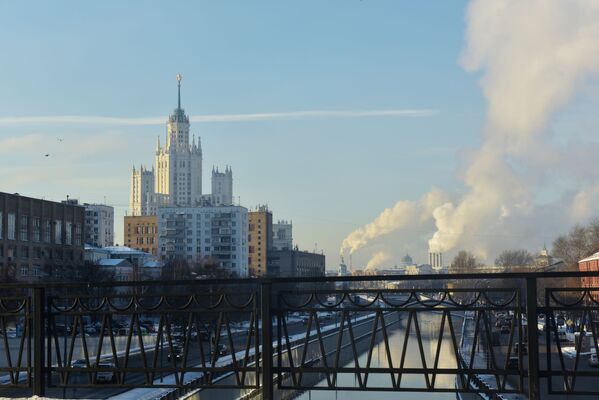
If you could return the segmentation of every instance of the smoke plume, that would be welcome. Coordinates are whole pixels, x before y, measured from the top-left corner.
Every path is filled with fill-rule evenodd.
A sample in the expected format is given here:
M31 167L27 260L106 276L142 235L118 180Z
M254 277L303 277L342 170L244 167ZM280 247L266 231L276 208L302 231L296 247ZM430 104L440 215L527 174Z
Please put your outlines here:
M534 236L537 228L565 230L564 224L579 222L579 218L588 218L592 212L592 205L599 196L599 187L590 185L594 172L581 173L565 163L577 160L561 156L560 147L552 142L547 128L559 111L570 102L585 84L599 72L599 3L595 1L527 0L475 0L470 3L466 17L465 47L460 59L461 65L468 71L481 73L480 85L488 105L486 120L482 130L483 144L473 153L463 176L467 190L461 197L427 208L420 202L399 201L393 209L386 210L371 223L353 232L343 241L342 250L353 252L390 233L411 229L414 223L424 225L430 217L436 229L429 241L431 251L447 252L459 248L467 248L485 258L509 246L518 245ZM561 180L575 183L576 187L567 187L554 204L537 204L538 194L545 186ZM422 198L449 199L448 195L435 190ZM581 153L588 144L574 144L573 154ZM545 219L548 214L554 223L549 225ZM557 211L553 216L548 210ZM541 154L557 156L552 158Z
M390 256L387 252L383 251L378 251L380 252L375 253L367 264L366 269L366 270L375 269L384 265L382 264L390 260Z

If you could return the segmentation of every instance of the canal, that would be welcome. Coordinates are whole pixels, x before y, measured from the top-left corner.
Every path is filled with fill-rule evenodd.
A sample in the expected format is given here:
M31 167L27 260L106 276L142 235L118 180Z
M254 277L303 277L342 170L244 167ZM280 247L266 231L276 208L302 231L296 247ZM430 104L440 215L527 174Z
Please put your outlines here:
M456 399L455 393L417 393L403 392L399 394L395 392L334 391L309 390L301 394L297 399L304 400L363 400L368 399L395 400L399 398L407 400L422 400L424 395L427 399ZM441 314L433 313L418 313L418 319L422 340L422 346L427 367L433 365L437 348L441 319ZM389 341L391 360L394 367L398 367L402 354L406 333L406 317L389 326ZM408 340L404 367L409 368L422 368L422 360L416 334L412 326ZM438 368L456 368L456 358L450 342L449 330L446 323L439 360ZM372 354L371 367L389 367L386 345L380 338ZM424 375L402 374L401 387L426 388ZM390 374L370 374L368 381L368 386L377 387L392 387ZM437 375L435 382L435 387L453 388L455 384L455 375ZM339 385L357 387L358 383L355 374L339 374L338 379ZM361 354L358 360L360 367L367 364L369 340L362 340L359 344ZM459 335L462 321L460 317L454 321L455 332ZM318 382L316 386L326 386L327 382L324 378ZM354 367L354 361L345 364L346 367Z

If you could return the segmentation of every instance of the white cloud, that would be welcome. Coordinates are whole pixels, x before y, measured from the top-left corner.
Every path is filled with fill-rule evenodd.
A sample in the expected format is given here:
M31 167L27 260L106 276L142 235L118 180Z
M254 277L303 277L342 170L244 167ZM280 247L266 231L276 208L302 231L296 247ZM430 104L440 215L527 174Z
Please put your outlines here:
M229 122L298 119L327 118L353 118L376 117L430 117L438 114L438 110L430 109L386 109L382 110L329 111L323 110L299 111L272 113L230 114L200 115L190 116L190 122ZM23 125L27 124L32 125L65 124L82 125L124 125L131 126L160 125L165 124L165 117L113 117L91 116L32 116L10 117L0 117L0 126Z
M26 134L28 135L17 136L0 139L0 154L5 154L30 148L40 143L42 139L42 136L38 134Z

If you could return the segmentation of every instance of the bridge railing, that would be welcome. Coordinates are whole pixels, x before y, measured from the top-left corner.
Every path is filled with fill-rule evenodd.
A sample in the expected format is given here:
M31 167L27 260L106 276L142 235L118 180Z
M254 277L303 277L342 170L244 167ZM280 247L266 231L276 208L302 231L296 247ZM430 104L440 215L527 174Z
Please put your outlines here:
M599 273L553 272L545 273L521 273L399 276L359 276L293 279L247 279L150 282L11 284L0 284L0 395L43 395L60 389L119 390L138 388L232 388L259 393L270 400L277 390L327 390L485 393L491 395L506 393L527 394L530 399L542 398L544 394L599 394L599 370L593 368L599 353L599 288L582 287L579 280Z

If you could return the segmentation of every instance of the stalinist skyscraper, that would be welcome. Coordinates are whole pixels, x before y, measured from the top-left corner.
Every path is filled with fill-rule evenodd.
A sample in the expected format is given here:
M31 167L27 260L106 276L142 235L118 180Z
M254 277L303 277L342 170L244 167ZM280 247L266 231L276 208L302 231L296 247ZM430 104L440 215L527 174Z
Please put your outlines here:
M181 75L177 75L178 87L178 106L169 117L167 124L167 131L166 144L163 148L158 137L156 152L156 163L155 192L168 198L167 204L173 206L191 206L196 204L200 201L202 193L202 153L199 136L197 144L194 135L190 144L190 127L189 118L181 107Z
M202 195L202 152L199 135L196 143L195 134L190 143L190 125L189 118L181 107L181 75L177 75L178 91L178 100L177 107L169 117L167 123L166 143L163 147L158 136L155 157L155 166L150 169L142 165L139 169L133 168L131 177L130 210L130 216L140 216L155 215L159 206L233 205L232 175L232 171L228 166L223 173L213 169L212 176L212 194Z

